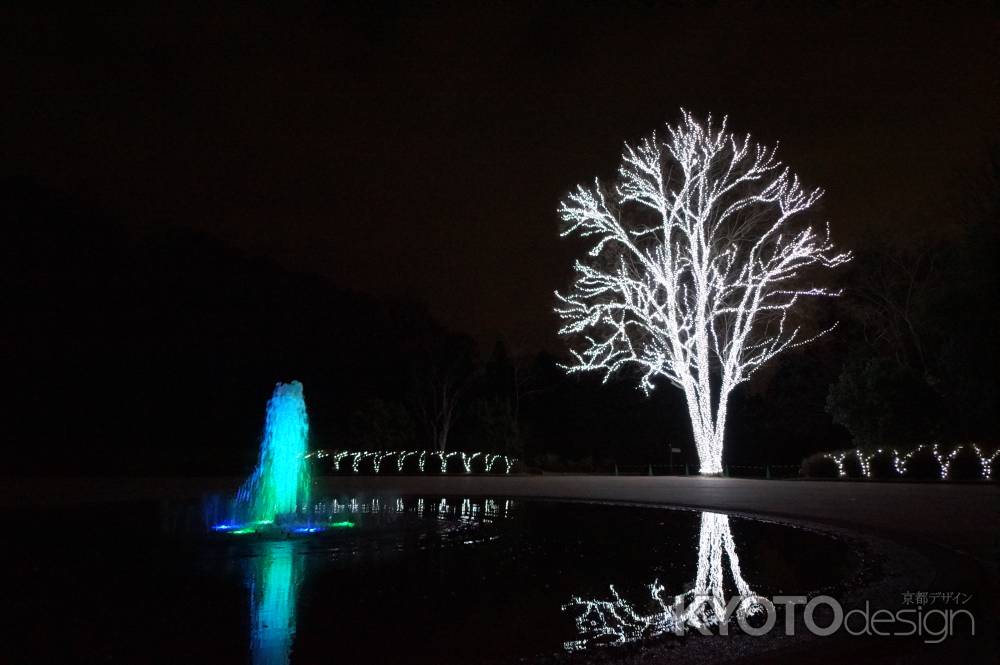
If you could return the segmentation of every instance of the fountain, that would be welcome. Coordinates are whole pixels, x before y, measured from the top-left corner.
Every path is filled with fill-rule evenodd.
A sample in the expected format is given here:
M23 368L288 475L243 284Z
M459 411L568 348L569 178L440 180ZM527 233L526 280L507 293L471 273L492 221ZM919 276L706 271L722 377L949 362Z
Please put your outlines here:
M236 499L236 513L241 523L261 525L271 524L296 515L307 506L310 492L311 474L306 455L308 451L308 420L301 382L293 381L286 384L278 383L267 405L266 417L257 466L252 474L239 490Z

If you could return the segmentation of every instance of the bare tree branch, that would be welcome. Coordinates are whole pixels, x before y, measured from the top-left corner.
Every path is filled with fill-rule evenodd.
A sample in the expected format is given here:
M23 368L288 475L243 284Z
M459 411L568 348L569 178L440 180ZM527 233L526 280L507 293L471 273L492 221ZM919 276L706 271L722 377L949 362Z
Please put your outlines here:
M635 146L625 145L615 188L606 191L596 179L592 187L577 186L560 204L559 213L565 225L562 235L576 234L595 241L585 260L575 262L576 278L567 294L556 293L563 334L583 337L584 347L572 351L575 361L568 371L602 371L605 379L628 364L641 368L640 386L648 392L660 376L684 390L703 473L720 473L727 400L732 390L781 352L807 343L828 331L809 336L787 318L801 298L839 295L824 287L807 284L806 277L816 268L833 268L851 259L849 254L835 252L827 227L819 232L798 220L822 196L821 189L803 190L798 177L776 159L776 147L767 147L727 132L725 119L715 127L710 116L704 125L683 109L681 123L667 127L667 139L660 141L654 132Z

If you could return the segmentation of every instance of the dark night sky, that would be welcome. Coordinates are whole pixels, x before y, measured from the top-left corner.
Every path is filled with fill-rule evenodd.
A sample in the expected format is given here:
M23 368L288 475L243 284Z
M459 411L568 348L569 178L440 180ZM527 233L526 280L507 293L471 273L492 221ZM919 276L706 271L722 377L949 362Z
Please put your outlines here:
M365 291L417 296L448 326L473 333L486 345L498 334L530 346L553 343L552 291L567 280L573 247L557 237L556 204L580 180L613 175L622 142L676 119L678 107L730 115L733 127L782 144L782 155L808 182L826 187L823 213L847 244L870 230L918 228L942 207L954 186L997 137L997 12L988 4L953 3L919 10L909 2L874 9L831 3L788 3L785 9L758 3L589 5L422 5L314 5L298 10L229 5L187 14L173 9L83 10L77 15L3 13L2 175L27 174L52 188L78 196L138 227L182 224L208 231L239 247L330 276L341 285Z

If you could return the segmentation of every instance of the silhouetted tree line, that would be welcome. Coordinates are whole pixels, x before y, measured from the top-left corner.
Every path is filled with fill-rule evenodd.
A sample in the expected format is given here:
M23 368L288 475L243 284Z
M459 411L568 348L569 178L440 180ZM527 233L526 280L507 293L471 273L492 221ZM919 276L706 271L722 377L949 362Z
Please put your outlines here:
M630 381L601 382L594 376L566 376L558 355L499 343L479 350L470 337L443 329L422 304L345 291L314 275L294 272L273 262L234 251L210 236L178 227L140 231L25 179L0 182L4 227L2 356L5 370L3 473L88 473L185 474L242 473L253 465L265 404L275 382L299 378L305 385L314 448L484 450L516 456L535 466L566 470L667 462L668 445L684 449L674 461L696 462L681 394L664 386L645 398ZM996 442L997 377L998 201L995 165L988 182L977 184L979 195L936 234L897 240L872 240L855 247L856 260L842 274L845 295L812 312L819 324L841 320L833 336L786 357L733 397L726 458L728 464L795 464L811 453L857 445L914 445L934 439Z
M968 177L960 193L940 215L940 223L924 235L870 241L860 250L846 278L846 295L839 304L847 326L841 337L845 345L843 366L827 397L827 412L850 432L854 444L862 447L899 446L906 448L937 441L946 444L972 442L994 446L998 443L996 414L1000 405L997 377L1000 372L1000 351L997 346L1000 293L1000 151L994 150L989 171Z

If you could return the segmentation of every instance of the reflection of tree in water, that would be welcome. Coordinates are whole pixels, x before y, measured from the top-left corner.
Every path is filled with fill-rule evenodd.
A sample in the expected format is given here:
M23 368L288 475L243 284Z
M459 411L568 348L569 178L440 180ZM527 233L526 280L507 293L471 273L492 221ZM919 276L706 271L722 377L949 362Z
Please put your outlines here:
M250 642L251 662L255 665L283 665L288 663L295 631L296 615L296 602L303 575L302 559L296 553L297 541L261 541L259 555L247 561L245 571L250 593Z
M591 600L575 597L562 609L577 609L576 627L582 639L566 642L564 646L568 650L582 650L592 646L605 645L619 646L671 633L682 634L689 628L707 628L727 620L723 580L723 554L727 556L731 576L738 596L744 600L734 609L739 614L746 615L756 613L760 608L755 595L742 575L727 515L703 511L701 518L697 572L694 588L677 596L665 596L666 588L656 580L649 587L653 610L647 612L627 601L611 586L611 597L607 600Z

